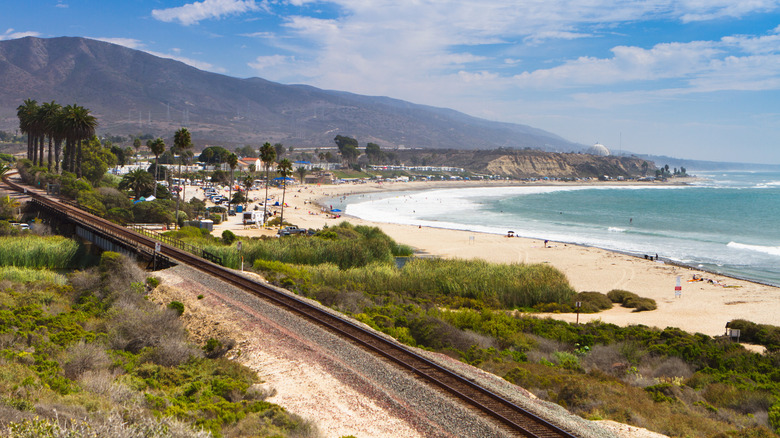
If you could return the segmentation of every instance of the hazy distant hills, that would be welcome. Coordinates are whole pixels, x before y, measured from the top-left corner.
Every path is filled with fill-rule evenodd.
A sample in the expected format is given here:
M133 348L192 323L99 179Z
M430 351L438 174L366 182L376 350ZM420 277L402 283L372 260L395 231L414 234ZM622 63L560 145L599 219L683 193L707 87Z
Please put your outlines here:
M385 97L373 97L320 89L302 85L283 85L258 78L240 79L202 71L177 61L157 57L144 52L90 39L67 37L44 39L29 37L15 40L0 41L0 129L10 131L17 130L16 107L29 97L40 102L55 100L62 104L76 103L92 110L100 122L99 132L120 135L148 133L168 137L181 126L188 126L197 144L259 144L266 141L283 143L289 146L334 146L333 139L337 134L356 137L362 146L371 141L385 147L397 146L453 149L534 148L552 151L580 151L583 147L548 132L523 125L493 122L469 116L453 110L424 106Z

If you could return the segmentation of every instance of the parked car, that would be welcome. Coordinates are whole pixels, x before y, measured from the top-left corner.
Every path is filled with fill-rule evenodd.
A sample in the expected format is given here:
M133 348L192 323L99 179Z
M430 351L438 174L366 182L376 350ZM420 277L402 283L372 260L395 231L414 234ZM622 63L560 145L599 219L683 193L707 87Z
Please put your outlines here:
M279 230L277 233L280 237L284 236L297 235L302 235L307 234L307 229L303 228L300 228L296 226L289 226Z

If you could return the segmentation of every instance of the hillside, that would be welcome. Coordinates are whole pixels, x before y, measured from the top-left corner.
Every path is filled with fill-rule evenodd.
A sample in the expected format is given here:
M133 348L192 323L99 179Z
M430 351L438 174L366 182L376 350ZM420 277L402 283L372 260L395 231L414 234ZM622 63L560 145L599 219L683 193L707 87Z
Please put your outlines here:
M100 41L71 37L44 39L27 37L0 43L0 130L13 131L19 127L15 109L27 98L35 99L40 103L54 100L63 104L76 103L91 109L100 121L98 132L122 135L147 133L166 137L181 126L189 126L199 147L208 144L234 145L278 142L294 146L332 146L334 137L339 134L357 138L361 145L371 141L387 148L396 146L457 149L530 148L558 151L578 151L583 147L551 133L524 125L492 122L447 109L419 105L386 97L363 96L344 92L323 90L303 85L285 85L258 78L240 79L199 70L177 61L157 57L147 53Z
M556 153L533 150L520 150L497 149L480 151L468 150L456 150L396 151L399 160L409 165L420 165L461 167L472 172L506 176L514 178L530 178L555 177L559 178L598 177L605 175L613 177L635 177L643 175L643 164L646 160L640 158L609 156L605 157L576 153ZM650 174L655 167L653 161L647 161Z

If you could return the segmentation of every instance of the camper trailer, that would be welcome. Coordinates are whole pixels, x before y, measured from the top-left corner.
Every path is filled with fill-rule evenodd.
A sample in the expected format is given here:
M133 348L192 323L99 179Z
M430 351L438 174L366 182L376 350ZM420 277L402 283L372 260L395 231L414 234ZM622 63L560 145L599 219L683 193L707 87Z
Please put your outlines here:
M259 227L264 224L263 212L259 210L255 210L251 211L247 211L243 212L243 222L244 226L254 226Z

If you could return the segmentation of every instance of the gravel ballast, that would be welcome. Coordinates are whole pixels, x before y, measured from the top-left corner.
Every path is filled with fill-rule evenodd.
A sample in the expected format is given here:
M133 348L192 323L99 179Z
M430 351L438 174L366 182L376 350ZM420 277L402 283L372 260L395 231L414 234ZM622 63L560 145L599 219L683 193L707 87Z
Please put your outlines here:
M150 296L163 305L175 300L185 304L184 320L195 341L203 343L209 338L232 339L237 344L228 356L255 370L263 381L264 386L277 392L267 400L276 403L316 424L321 436L338 437L349 435L360 437L497 437L513 436L492 420L451 396L442 393L389 361L375 356L313 323L193 268L178 266L155 273L163 282ZM415 349L419 353L465 376L577 435L587 438L613 437L618 436L594 423L571 414L559 406L542 400L501 378L442 355Z

